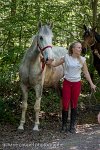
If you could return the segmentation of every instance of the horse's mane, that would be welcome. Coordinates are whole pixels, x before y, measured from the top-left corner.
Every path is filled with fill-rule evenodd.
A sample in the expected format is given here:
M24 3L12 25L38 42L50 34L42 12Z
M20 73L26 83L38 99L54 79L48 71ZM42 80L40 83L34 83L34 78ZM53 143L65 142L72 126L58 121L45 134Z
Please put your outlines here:
M30 40L30 45L35 44L37 35L33 35Z
M22 60L22 62L24 62L29 59L32 57L33 58L37 57L36 56L36 53L34 53L35 51L34 52L36 45L37 47L37 35L33 35L30 41L31 41L30 44L30 46L26 51ZM27 57L28 59L26 59ZM34 55L33 56L33 54L34 54Z

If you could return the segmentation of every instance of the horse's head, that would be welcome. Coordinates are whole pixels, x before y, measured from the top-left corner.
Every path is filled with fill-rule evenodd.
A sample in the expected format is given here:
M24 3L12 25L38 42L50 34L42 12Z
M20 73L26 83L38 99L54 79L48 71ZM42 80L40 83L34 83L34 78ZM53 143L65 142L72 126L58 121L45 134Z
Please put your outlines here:
M84 32L83 36L84 44L86 47L86 49L88 45L90 48L93 44L94 46L95 40L95 28L91 29L92 28L87 28L84 24L83 28L84 26Z
M95 44L95 28L92 29L85 26L85 25L83 26L84 30L83 37L82 48L82 52L85 54L87 50L87 47L90 47Z
M81 42L82 46L82 54L86 54L87 50L87 46L85 42L83 41Z
M42 55L45 61L49 60L47 59L52 59L53 58L52 51L52 41L53 35L52 30L52 26L53 25L49 24L42 26L41 22L40 24L39 22L39 31L37 37L37 45L38 49Z

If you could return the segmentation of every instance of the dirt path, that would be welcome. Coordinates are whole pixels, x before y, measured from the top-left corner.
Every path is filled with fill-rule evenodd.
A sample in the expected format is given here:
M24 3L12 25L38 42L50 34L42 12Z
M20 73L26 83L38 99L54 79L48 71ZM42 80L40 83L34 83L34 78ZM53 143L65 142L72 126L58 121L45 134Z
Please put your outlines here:
M17 131L15 126L9 125L5 125L0 126L0 149L5 150L100 150L100 125L96 124L92 125L90 124L78 125L77 128L77 133L75 134L68 134L60 133L59 130L59 124L58 122L50 123L49 124L45 122L44 124L43 122L40 128L42 129L38 132L33 132L32 129L32 125L28 126L25 127L25 131L23 132L19 132Z

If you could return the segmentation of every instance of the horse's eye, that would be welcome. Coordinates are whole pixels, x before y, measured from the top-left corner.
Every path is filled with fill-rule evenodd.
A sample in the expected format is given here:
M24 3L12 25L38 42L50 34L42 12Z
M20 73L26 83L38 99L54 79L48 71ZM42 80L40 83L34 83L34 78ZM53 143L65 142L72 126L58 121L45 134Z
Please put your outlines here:
M43 38L44 37L40 36L40 40L43 40Z

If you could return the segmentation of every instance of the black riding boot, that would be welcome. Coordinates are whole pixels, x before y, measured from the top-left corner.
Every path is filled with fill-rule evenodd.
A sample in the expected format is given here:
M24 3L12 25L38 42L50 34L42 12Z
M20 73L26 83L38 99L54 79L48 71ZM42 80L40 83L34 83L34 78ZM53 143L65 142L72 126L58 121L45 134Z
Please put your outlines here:
M75 126L76 124L77 110L78 109L73 109L75 108L71 109L71 116L70 125L69 132L74 133L76 132Z
M68 115L68 111L66 111L62 110L62 127L61 131L66 131L67 133L67 123Z

